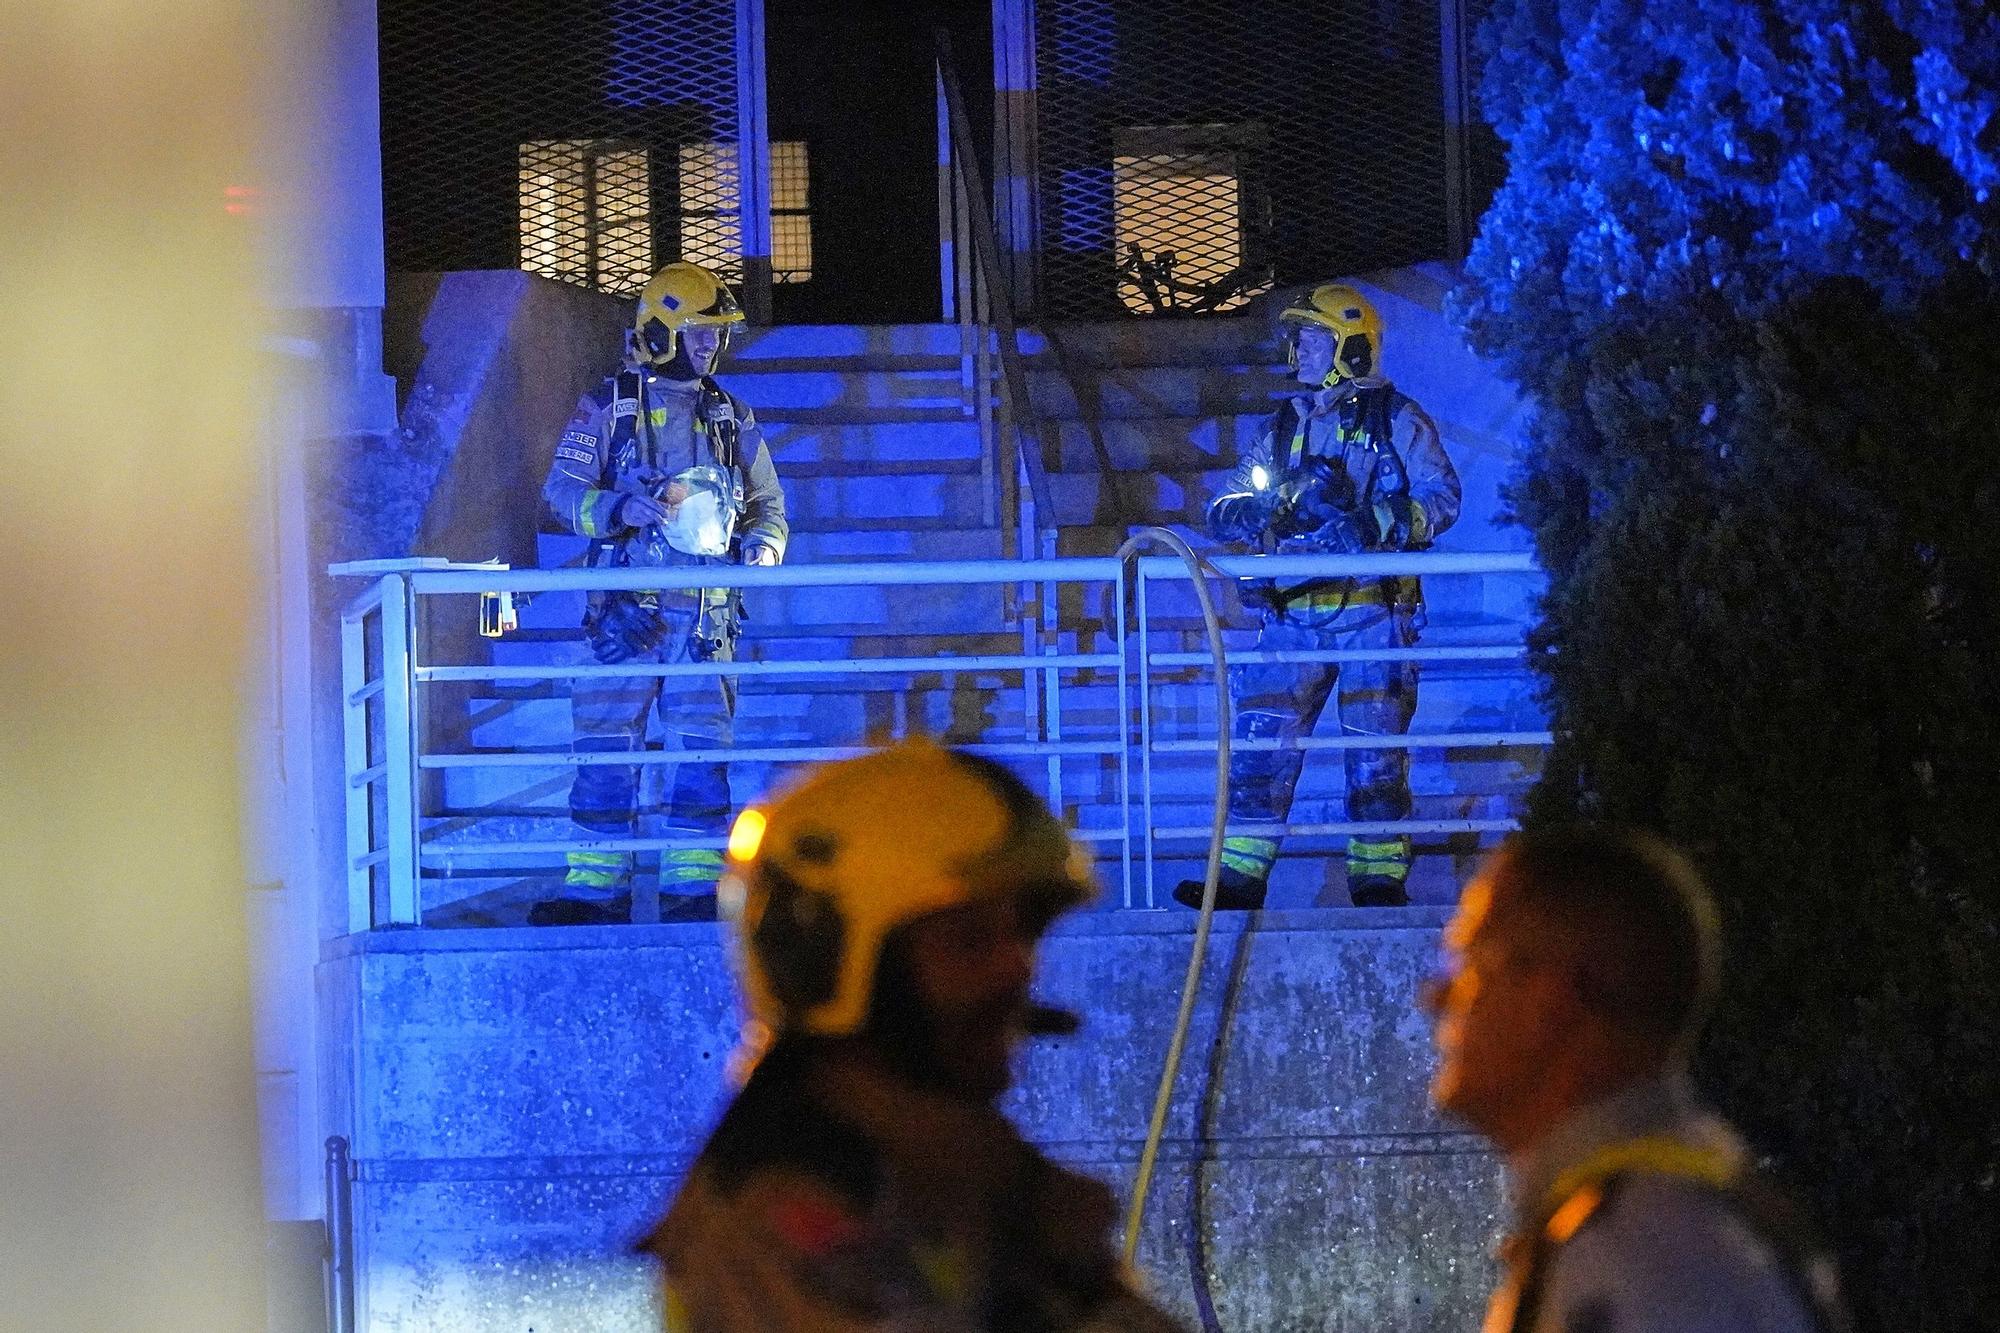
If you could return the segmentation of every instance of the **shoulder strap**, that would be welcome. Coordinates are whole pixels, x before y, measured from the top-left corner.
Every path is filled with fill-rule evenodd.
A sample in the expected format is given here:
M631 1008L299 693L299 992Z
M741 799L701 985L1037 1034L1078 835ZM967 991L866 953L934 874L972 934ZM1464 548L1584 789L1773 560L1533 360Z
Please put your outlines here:
M622 445L632 440L638 428L642 382L637 371L624 370L613 376L609 382L612 390L612 420L606 443L612 446ZM634 410L620 414L618 406L625 402L633 403ZM615 448L607 449L606 460L608 464L615 456Z
M1302 441L1300 437L1301 416L1296 400L1288 397L1280 404L1272 419L1271 433L1273 466L1282 473L1296 470L1302 462Z
M1549 1267L1558 1252L1601 1212L1623 1183L1637 1175L1668 1176L1709 1190L1775 1254L1799 1298L1823 1333L1850 1333L1851 1323L1840 1301L1827 1252L1796 1207L1768 1182L1744 1171L1730 1155L1665 1138L1641 1138L1611 1145L1560 1176L1543 1197L1542 1222L1528 1235L1510 1330L1526 1333L1533 1328L1545 1290Z
M704 376L700 382L701 389L696 403L697 429L707 434L716 463L727 471L734 471L738 466L740 447L741 421L734 399L711 378ZM716 413L712 410L718 406L726 409L726 413Z

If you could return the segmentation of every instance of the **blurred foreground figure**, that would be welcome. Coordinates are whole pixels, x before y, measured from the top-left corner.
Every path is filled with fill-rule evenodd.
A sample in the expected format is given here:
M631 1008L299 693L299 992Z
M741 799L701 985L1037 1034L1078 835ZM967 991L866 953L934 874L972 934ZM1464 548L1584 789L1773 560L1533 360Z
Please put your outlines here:
M1050 921L1094 892L1088 863L1057 820L1015 776L987 760L914 741L869 756L822 767L766 808L747 810L732 831L723 905L735 923L756 1067L705 1146L666 1218L644 1243L665 1265L667 1328L678 1333L788 1333L793 1330L960 1331L1169 1330L1175 1325L1135 1293L1107 1239L1115 1204L1106 1186L1060 1169L1023 1141L995 1108L1021 1035L1073 1028L1074 1017L1029 1002L1037 942Z
M1831 1266L1789 1205L1756 1177L1739 1138L1695 1101L1686 1065L1717 984L1715 908L1696 872L1680 855L1651 837L1624 831L1579 830L1511 837L1468 886L1445 936L1452 967L1430 995L1441 1065L1433 1087L1434 1102L1486 1135L1506 1157L1517 1222L1502 1252L1508 1271L1488 1310L1484 1333L1801 1333L1847 1329Z

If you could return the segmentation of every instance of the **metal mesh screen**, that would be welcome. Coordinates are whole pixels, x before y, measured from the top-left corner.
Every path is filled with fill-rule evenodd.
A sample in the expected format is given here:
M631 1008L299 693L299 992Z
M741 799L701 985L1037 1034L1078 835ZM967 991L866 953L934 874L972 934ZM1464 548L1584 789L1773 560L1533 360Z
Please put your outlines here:
M466 0L382 0L379 15L386 249L391 269L409 271L521 268L608 292L629 293L662 263L681 257L708 265L736 282L740 276L736 0L543 0L535 4Z
M1447 249L1439 14L1434 0L1414 4L1345 0L1038 0L1035 23L1043 311L1053 317L1225 312L1267 288L1440 257Z

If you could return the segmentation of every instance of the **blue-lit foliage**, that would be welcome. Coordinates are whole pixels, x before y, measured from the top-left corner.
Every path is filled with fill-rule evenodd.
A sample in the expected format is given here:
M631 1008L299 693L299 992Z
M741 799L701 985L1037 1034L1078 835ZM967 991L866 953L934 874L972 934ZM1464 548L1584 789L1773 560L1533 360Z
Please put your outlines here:
M1510 176L1491 207L1470 261L1471 299L1464 310L1477 337L1515 363L1588 338L1633 302L1660 306L1706 288L1741 312L1758 313L1823 279L1851 275L1902 301L1940 280L1952 263L1972 257L2000 170L2000 144L1991 128L2000 82L1994 67L2000 22L1975 0L1871 6L1840 0L1696 0L1669 6L1637 0L1501 3L1484 35L1483 107L1510 149Z
M2000 1094L2000 547L2000 19L1978 0L1499 0L1482 34L1484 109L1509 146L1509 174L1484 221L1456 302L1469 335L1536 399L1538 420L1509 496L1551 575L1536 657L1558 737L1532 818L1606 817L1654 826L1692 846L1724 898L1737 964L1705 1066L1708 1080L1807 1198L1839 1244L1868 1327L1956 1330L2000 1327L2000 1141L1993 1112Z

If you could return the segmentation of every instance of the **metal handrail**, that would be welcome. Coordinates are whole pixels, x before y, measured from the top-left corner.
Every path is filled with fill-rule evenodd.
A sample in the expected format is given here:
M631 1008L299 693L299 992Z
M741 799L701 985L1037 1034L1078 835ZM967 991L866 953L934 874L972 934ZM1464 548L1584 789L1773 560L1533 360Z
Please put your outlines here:
M1054 510L1046 474L1047 439L1043 422L1034 411L1019 346L1010 287L1000 265L988 189L978 163L957 75L950 34L941 28L936 33L938 76L948 108L951 168L958 179L970 218L975 265L989 297L987 303L997 333L1002 372L1001 383L1023 471L1027 479L1035 518L1035 542L1020 544L1024 559L1030 550L1041 554L1043 533L1054 531Z
M1013 583L1027 581L1103 581L1115 578L1121 567L1132 567L1152 581L1185 579L1188 573L1179 558L1152 556L1125 562L1107 557L1072 557L1026 562L1001 560L844 562L818 565L645 567L526 569L418 569L404 575L412 592L421 595L499 591L639 591L678 587L753 588L856 586L928 586ZM1472 574L1540 574L1527 552L1433 552L1346 555L1209 555L1203 561L1210 570L1224 577L1286 579Z
M1060 805L1061 759L1098 756L1117 763L1117 810L1078 832L1083 840L1116 845L1126 905L1151 905L1155 844L1191 842L1210 830L1155 821L1153 760L1212 753L1214 741L1153 735L1152 686L1158 672L1197 671L1213 659L1150 642L1158 623L1147 609L1149 584L1189 577L1180 558L876 562L811 566L558 569L405 569L383 574L348 605L342 617L350 931L418 923L425 862L575 849L645 851L716 845L714 837L471 840L425 828L418 806L424 775L451 769L562 770L613 762L638 766L696 761L797 761L856 752L856 744L792 744L610 754L500 749L427 752L422 743L422 702L430 686L446 682L573 679L592 674L822 678L896 671L941 675L1019 671L1023 705L1039 703L1047 709L1047 730L1020 741L989 737L967 748L1051 762L1050 795ZM925 657L740 661L662 665L478 665L427 663L420 627L425 599L486 593L689 586L1004 586L1101 584L1112 619L1109 642L1097 652L941 654ZM1213 556L1207 571L1241 577L1537 574L1528 553L1427 552L1337 556ZM1433 663L1521 662L1528 651L1515 640L1507 643L1231 654L1231 662L1402 660ZM1288 824L1283 831L1300 836L1485 833L1508 827L1506 819L1468 818ZM1543 748L1551 741L1547 731L1484 729L1373 738L1373 745L1419 750ZM1092 672L1097 683L1116 685L1115 725L1064 735L1062 671ZM1352 737L1289 740L1284 747L1309 752L1336 751L1362 743ZM1228 831L1263 836L1279 829L1233 824ZM1241 748L1271 748L1271 742L1242 741Z

